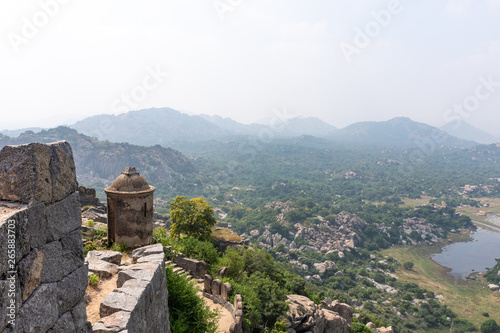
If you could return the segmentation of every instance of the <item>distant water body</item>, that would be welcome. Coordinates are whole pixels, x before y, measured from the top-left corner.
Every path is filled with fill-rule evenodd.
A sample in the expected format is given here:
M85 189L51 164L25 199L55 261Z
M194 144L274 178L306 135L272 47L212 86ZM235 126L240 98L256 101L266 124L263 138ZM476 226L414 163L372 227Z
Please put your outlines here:
M471 236L471 241L465 242L453 243L442 248L442 252L431 255L431 259L443 266L451 269L450 275L457 279L464 279L470 274L474 272L483 272L492 267L496 264L495 258L500 258L500 227L491 227L484 225L486 228L482 228L480 223L475 223L478 228ZM488 218L488 221L494 223L498 221L500 222L500 217L496 216L492 219ZM493 219L498 219L494 222Z

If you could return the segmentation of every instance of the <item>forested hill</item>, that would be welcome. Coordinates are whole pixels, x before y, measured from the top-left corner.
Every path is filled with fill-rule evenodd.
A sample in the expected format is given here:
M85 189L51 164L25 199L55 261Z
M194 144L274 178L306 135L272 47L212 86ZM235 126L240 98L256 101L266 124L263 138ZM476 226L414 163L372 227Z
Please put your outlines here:
M215 140L235 140L245 137L258 141L267 141L278 138L291 138L306 135L327 139L332 142L352 144L393 146L394 147L417 147L425 145L439 147L443 146L457 148L475 146L476 142L460 139L437 128L402 117L395 118L387 121L372 122L359 122L340 129L314 117L292 117L284 112L275 114L261 124L242 124L231 119L218 116L198 115L189 115L170 108L153 108L124 113L119 115L100 115L89 117L70 126L79 132L103 140L108 140L114 142L125 142L146 146L158 144L179 149L185 144L205 142Z
M0 134L0 148L6 145L15 145L36 142L46 143L61 140L67 140L72 146L76 167L79 182L90 183L114 180L126 166L135 166L144 177L152 182L164 182L176 176L195 173L196 169L189 158L177 151L169 148L164 148L158 145L150 147L137 146L126 143L113 143L106 141L102 141L80 134L76 130L65 127L59 127L54 129L44 130L38 133L27 131L14 139Z

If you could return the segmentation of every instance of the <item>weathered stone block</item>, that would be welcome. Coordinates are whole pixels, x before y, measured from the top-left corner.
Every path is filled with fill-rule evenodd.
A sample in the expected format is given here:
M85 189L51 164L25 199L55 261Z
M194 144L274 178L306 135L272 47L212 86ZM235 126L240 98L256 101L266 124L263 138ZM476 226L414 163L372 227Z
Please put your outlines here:
M18 270L22 293L22 300L23 302L27 300L29 296L34 292L41 282L44 257L44 252L41 250L33 250L19 263Z
M208 293L211 293L212 291L212 284L213 280L211 276L209 274L205 274L204 279L204 291Z
M59 307L59 315L69 310L76 305L83 299L87 285L88 281L88 273L86 265L81 267L62 279L61 281L57 283L57 303Z
M217 279L214 279L212 283L212 294L215 295L220 295L221 291L221 287L222 283L221 280Z
M14 298L16 304L12 306L10 302L9 291L9 280L1 280L0 283L0 332L7 326L10 319L14 319L20 305ZM12 307L12 310L7 307ZM9 318L9 314L11 314L10 316Z
M121 332L126 329L130 319L130 312L124 311L119 311L107 316L102 318L92 326L92 333L102 333Z
M39 203L30 206L28 210L28 225L30 244L31 249L40 248L44 246L46 242L45 232L46 228L45 203Z
M228 301L229 297L231 294L232 288L230 283L223 283L221 287L221 298L222 296L223 300Z
M126 311L131 312L135 307L138 301L137 297L128 294L116 292L112 292L105 297L100 306L100 314L101 318L108 316L116 312L121 311Z
M57 286L54 282L49 284L44 284L40 285L26 302L22 306L16 319L16 331L23 332L45 332L54 325L58 318L58 308L56 299L57 295Z
M84 261L84 256L83 243L81 234L81 230L76 230L61 239L62 249L62 263L64 267L63 274L66 275L83 265Z
M58 282L64 277L62 264L62 245L59 241L55 241L47 244L43 248L43 254L44 252L43 261L43 265L41 278L41 282L44 283Z
M163 259L165 258L163 253L160 253L156 254L151 254L137 259L137 263L150 262L156 263L160 263L165 260Z
M61 333L76 332L76 328L70 311L69 313L69 311L65 313L58 319L53 327L46 333Z
M118 266L114 264L98 259L92 258L88 258L84 261L88 263L88 271L93 273L104 279L110 278L110 277L118 272Z
M0 200L28 203L35 201L40 201L49 204L61 200L77 190L76 172L71 147L65 140L47 145L39 143L31 143L26 145L14 146L6 146L0 152Z
M162 244L158 243L152 245L146 246L133 250L132 254L132 258L135 260L139 259L141 257L150 256L148 255L164 253L163 247Z
M90 322L87 321L86 308L86 303L85 299L81 299L79 303L74 307L71 309L71 313L76 330L77 333L90 333L91 331L91 326Z
M16 264L26 255L27 255L30 249L27 216L28 218L27 208L24 206L20 206L19 210L3 216L0 220L0 244L2 251L0 251L0 276L4 274L8 269L7 265L8 261L8 249L7 245L14 240L12 237L15 236L15 262Z
M46 241L48 242L58 240L65 236L71 232L77 230L81 224L81 213L78 193L73 193L63 200L55 203L52 205L46 207Z
M89 251L87 254L87 258L93 258L102 260L111 263L118 265L122 264L121 263L122 255L120 252L116 251L100 251L94 250L96 251Z
M144 270L137 271L129 270L124 270L126 271L121 271L118 273L117 286L119 288L121 288L125 282L132 279L136 279L140 280L149 281L153 278L155 272L154 271Z
M204 261L200 261L195 259L186 258L182 256L177 256L177 257L173 259L174 263L181 267L182 268L190 272L190 274L197 278L203 278L204 276L207 272L207 265Z

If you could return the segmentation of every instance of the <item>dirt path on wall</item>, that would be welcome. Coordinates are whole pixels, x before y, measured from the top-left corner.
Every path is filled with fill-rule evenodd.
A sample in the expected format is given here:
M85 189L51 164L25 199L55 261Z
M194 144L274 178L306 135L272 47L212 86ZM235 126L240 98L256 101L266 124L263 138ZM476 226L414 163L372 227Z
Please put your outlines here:
M103 299L117 287L117 282L118 274L114 274L111 278L106 280L102 280L99 284L98 289L95 289L89 285L86 290L90 297L91 297L91 301L86 307L88 322L89 320L92 324L98 321L100 318L99 309L100 311L100 305Z
M215 303L210 299L203 297L201 290L203 289L203 283L199 283L198 286L200 290L197 294L202 298L207 306L209 306L210 310L214 310L215 309L219 311L218 326L218 333L228 333L232 323L234 323L234 320L230 312L220 304Z

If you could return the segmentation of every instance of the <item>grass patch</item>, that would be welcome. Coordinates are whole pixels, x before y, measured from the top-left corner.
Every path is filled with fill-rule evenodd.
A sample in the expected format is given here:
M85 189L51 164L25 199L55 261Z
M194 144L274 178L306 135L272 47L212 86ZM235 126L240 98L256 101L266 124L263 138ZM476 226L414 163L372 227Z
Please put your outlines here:
M212 230L212 237L215 239L220 239L228 241L237 242L241 242L242 238L231 230L226 228L216 227L215 226Z
M470 280L464 281L455 279L447 274L451 270L436 263L429 258L430 254L441 252L441 247L445 245L445 241L432 246L424 245L405 247L395 247L381 251L384 256L391 256L401 263L406 262L413 262L414 266L413 271L404 270L402 266L397 269L396 273L400 281L416 283L422 287L444 297L443 302L447 305L461 318L466 319L478 327L481 325L484 320L482 313L489 312L492 319L500 322L500 312L492 313L492 309L496 309L500 308L500 294L492 292L485 287L485 282L472 281ZM465 234L451 235L453 241L466 241L467 235Z
M415 207L423 205L427 205L431 202L429 201L435 198L434 197L428 196L421 196L421 198L413 199L407 198L403 198L402 200L404 204L403 203L404 206Z

